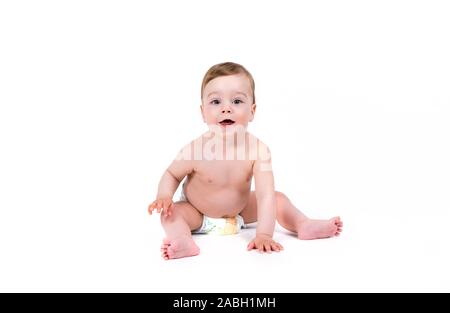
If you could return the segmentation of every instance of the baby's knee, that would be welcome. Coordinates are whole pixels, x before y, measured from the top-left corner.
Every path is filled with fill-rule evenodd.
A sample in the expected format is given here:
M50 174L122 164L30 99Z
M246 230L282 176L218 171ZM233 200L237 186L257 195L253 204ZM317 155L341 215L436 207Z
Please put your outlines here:
M277 206L282 206L288 202L289 200L286 195L281 192L277 191L276 190L275 195Z
M162 212L161 215L161 222L168 222L183 217L182 212L182 207L180 204L174 203L170 209L170 211L169 209L170 214L165 214L165 212Z

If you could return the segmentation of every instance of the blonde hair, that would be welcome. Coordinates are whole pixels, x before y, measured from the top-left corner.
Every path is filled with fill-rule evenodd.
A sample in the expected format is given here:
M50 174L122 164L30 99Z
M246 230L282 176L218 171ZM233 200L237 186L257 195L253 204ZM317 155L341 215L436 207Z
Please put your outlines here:
M212 80L218 77L239 74L245 74L250 82L252 93L253 103L255 103L255 83L253 78L249 71L243 66L239 64L231 62L226 62L218 64L211 67L206 73L203 79L201 90L201 98L203 97L203 93L206 85Z

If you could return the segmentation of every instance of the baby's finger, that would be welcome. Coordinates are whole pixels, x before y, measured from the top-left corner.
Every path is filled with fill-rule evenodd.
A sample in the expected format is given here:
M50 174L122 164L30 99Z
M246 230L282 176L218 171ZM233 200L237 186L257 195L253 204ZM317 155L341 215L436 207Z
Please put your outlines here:
M269 241L268 243L265 243L264 246L265 251L270 254L272 251L271 245Z
M280 251L280 249L276 243L272 243L271 246L272 250L278 252Z
M165 217L166 217L168 216L167 211L167 203L163 201L162 204L162 212Z
M156 205L157 211L159 213L161 213L163 206L163 204L161 200L159 200Z
M264 251L264 245L260 243L260 244L257 245L257 248L260 253L263 253Z
M149 213L151 216L154 209L154 202L150 204L148 208Z
M166 200L163 204L163 212L166 218L167 217L171 215L170 209L171 207L171 204L168 202Z
M255 242L253 241L249 243L247 247L247 251L248 249L249 251L255 249Z
M173 202L170 202L168 207L167 208L167 215L171 216L172 214Z

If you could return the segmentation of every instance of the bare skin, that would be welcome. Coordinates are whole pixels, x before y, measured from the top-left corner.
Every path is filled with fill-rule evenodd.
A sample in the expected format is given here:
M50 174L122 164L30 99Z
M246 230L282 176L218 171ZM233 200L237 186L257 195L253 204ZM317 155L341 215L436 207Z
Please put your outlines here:
M164 174L159 184L157 199L149 207L149 214L156 210L161 216L161 222L166 234L161 247L162 257L166 260L198 255L201 251L192 238L191 232L201 227L204 215L214 218L233 217L240 214L246 223L258 222L255 238L248 244L247 249L268 253L282 251L283 247L272 238L276 220L285 228L296 233L299 239L307 240L339 236L343 226L339 216L326 220L315 220L307 217L297 209L283 193L275 191L270 154L259 153L268 150L267 146L246 131L248 123L253 120L256 106L251 99L251 90L249 82L244 74L216 77L206 85L201 108L204 121L210 126L210 131L195 139L179 153L185 157L174 160ZM172 202L172 198L180 183L186 177L184 191L187 201ZM251 179L255 178L255 191L251 191ZM237 157L238 151L245 151L242 158ZM240 136L246 140L229 140ZM200 157L195 153L202 150ZM256 146L250 144L257 141Z
M311 219L307 217L293 205L286 195L280 192L276 191L276 197L277 219L278 223L286 229L297 234L298 239L306 240L328 238L336 236L339 236L342 231L343 223L340 219L340 217L334 217L330 219ZM257 207L256 198L253 191L252 192L247 206L240 214L244 219L246 223L250 223L257 222Z

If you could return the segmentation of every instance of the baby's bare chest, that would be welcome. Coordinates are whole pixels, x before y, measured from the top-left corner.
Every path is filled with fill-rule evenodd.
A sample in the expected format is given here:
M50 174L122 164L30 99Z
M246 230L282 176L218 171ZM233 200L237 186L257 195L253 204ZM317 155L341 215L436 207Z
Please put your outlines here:
M215 160L211 161L204 161L197 163L190 178L196 180L201 183L212 186L222 187L227 186L233 186L246 185L252 180L253 165L253 161L218 161Z

